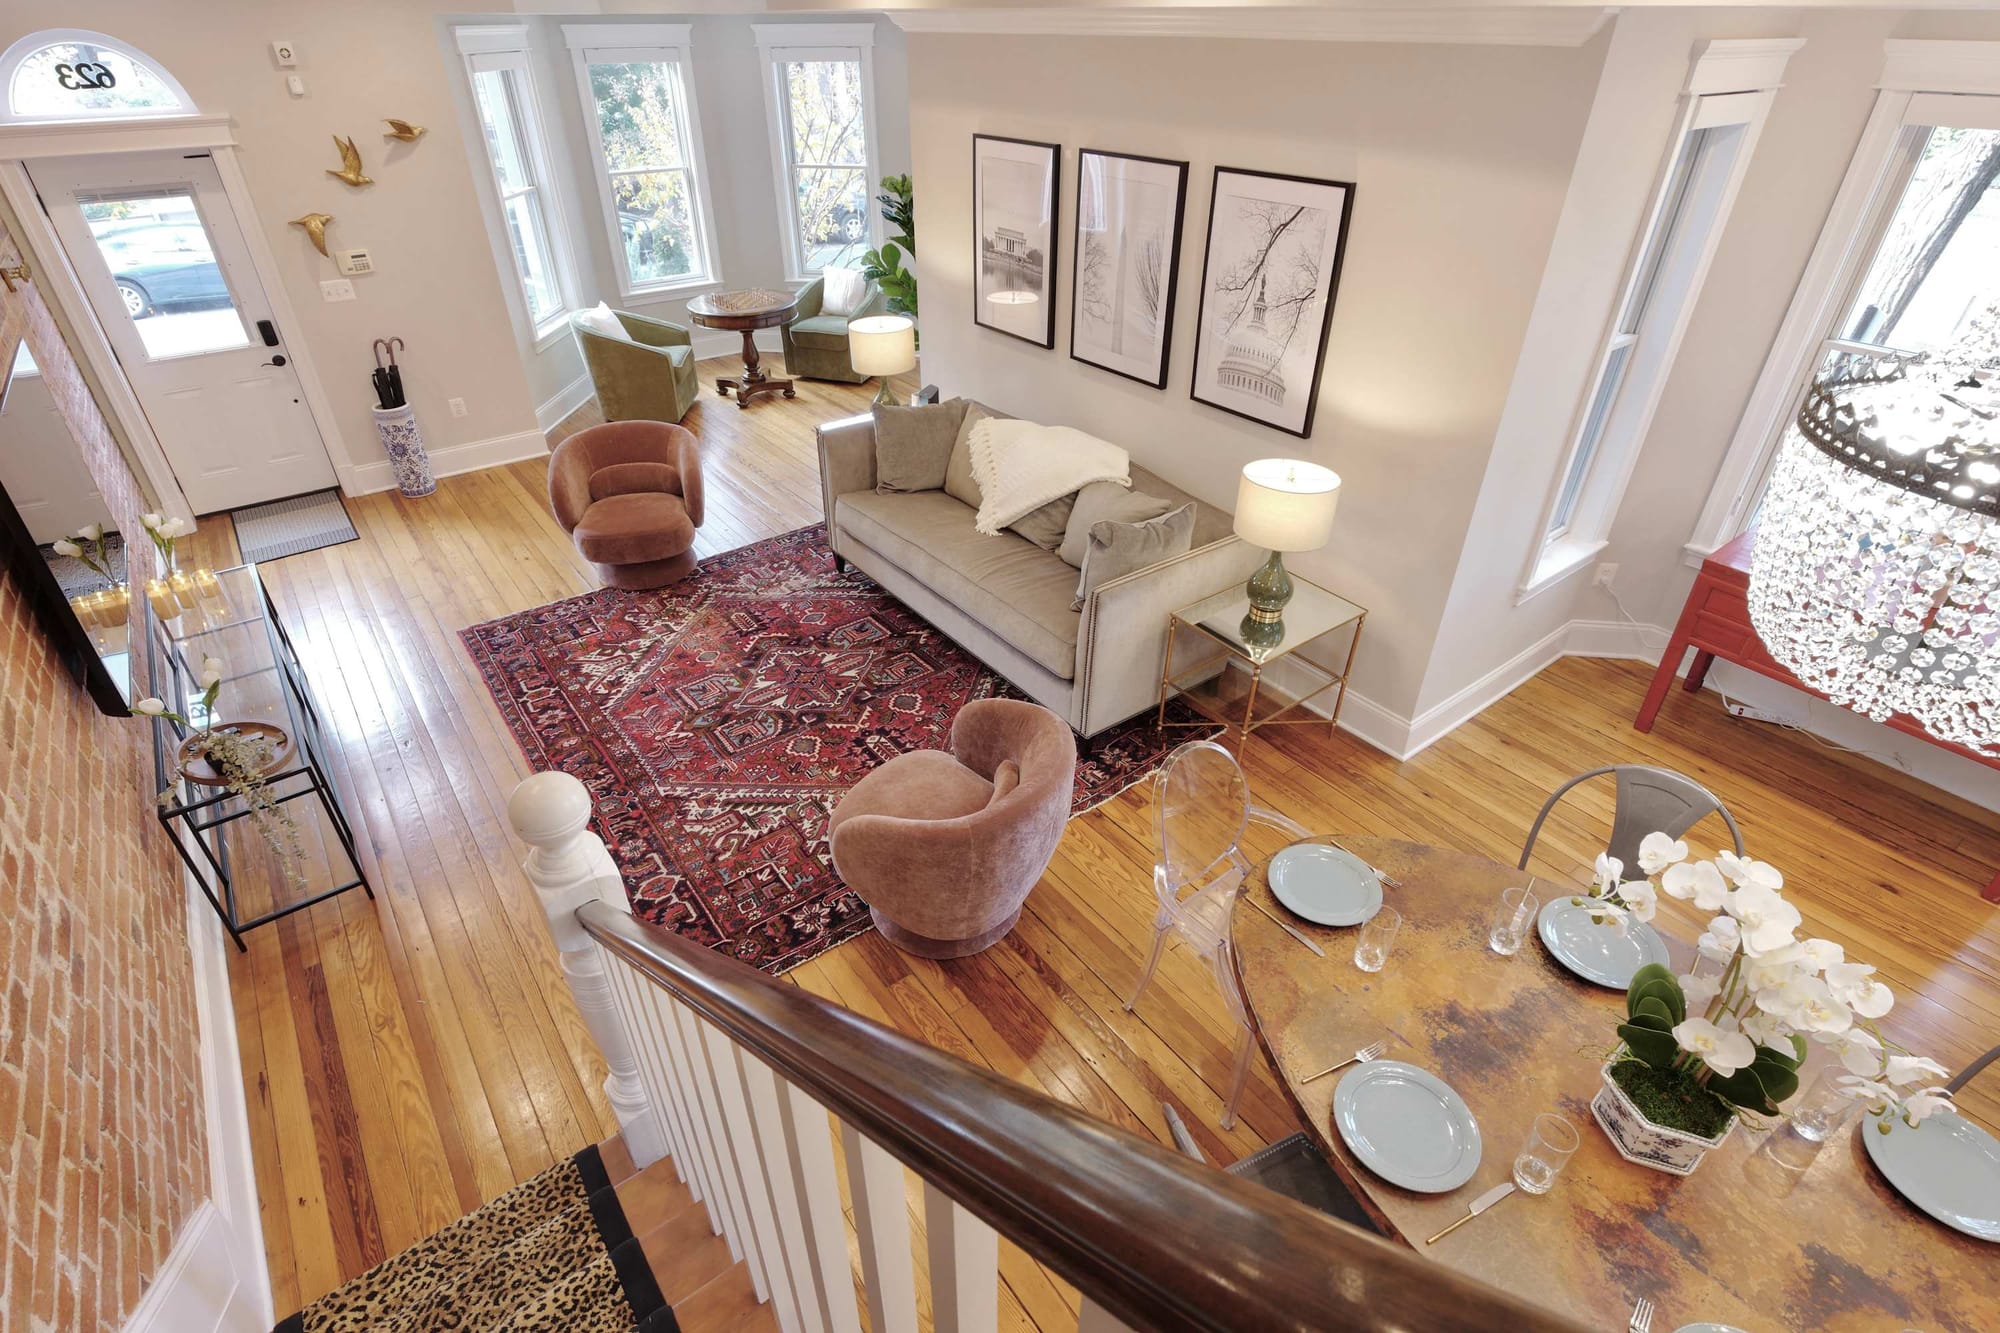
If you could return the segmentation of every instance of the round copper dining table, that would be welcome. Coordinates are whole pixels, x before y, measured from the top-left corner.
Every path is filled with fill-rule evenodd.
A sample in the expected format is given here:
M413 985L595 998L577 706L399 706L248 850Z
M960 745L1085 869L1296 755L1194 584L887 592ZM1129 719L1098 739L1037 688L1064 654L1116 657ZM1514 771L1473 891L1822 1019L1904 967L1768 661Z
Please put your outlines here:
M1341 836L1337 842L1396 881L1383 894L1404 920L1382 972L1365 974L1352 963L1355 929L1329 929L1290 916L1272 895L1261 866L1243 890L1324 948L1319 958L1256 909L1234 912L1233 941L1237 972L1258 1038L1300 1120L1381 1229L1440 1264L1599 1328L1624 1330L1639 1297L1656 1303L1655 1333L1709 1320L1749 1330L2000 1330L2000 1249L1932 1221L1898 1195L1869 1163L1858 1136L1875 1128L1853 1120L1813 1155L1791 1131L1738 1128L1688 1178L1672 1176L1623 1160L1588 1109L1623 1011L1623 996L1572 977L1532 936L1512 958L1488 948L1488 924L1501 889L1526 882L1525 873L1480 856L1396 840ZM1463 1098L1478 1123L1483 1153L1473 1178L1448 1194L1420 1194L1392 1185L1361 1165L1331 1122L1335 1090L1352 1068L1309 1082L1305 1079L1380 1037L1388 1041L1381 1059L1407 1062L1442 1078ZM1578 1129L1581 1145L1546 1196L1517 1192L1431 1246L1424 1241L1464 1215L1471 1200L1508 1178L1536 1114L1557 1111ZM1662 931L1679 967L1692 955L1689 946ZM1544 903L1561 890L1540 881Z

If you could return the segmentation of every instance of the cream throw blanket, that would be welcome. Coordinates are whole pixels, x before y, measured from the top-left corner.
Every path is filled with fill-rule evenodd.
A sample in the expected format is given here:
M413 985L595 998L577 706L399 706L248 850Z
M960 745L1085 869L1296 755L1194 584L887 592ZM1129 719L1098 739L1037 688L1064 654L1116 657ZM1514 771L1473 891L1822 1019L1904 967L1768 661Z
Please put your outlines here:
M1129 457L1124 449L1072 428L1047 426L1016 419L989 417L975 423L968 440L972 470L982 498L975 522L976 532L997 536L1006 526L1046 504L1094 482L1107 481L1129 487Z

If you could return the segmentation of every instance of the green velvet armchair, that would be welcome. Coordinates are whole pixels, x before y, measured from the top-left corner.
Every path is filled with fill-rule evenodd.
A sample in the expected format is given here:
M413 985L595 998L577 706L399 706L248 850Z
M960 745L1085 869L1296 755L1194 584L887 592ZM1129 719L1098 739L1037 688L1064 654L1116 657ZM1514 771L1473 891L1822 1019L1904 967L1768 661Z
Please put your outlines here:
M690 332L677 324L620 311L616 315L630 337L630 341L595 332L572 318L571 324L593 383L604 421L645 420L679 423L700 396Z
M799 292L798 315L781 329L786 372L794 377L862 384L870 377L855 371L850 360L847 327L848 321L886 312L886 301L877 283L868 280L865 298L857 310L849 315L822 314L823 279L815 279Z

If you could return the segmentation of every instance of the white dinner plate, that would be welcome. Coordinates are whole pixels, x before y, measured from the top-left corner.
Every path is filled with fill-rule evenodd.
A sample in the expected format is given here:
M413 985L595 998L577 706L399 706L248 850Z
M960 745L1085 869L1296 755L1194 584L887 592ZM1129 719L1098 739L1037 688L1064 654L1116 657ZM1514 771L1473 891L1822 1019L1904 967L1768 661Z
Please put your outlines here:
M1417 1192L1444 1193L1464 1185L1478 1169L1482 1148L1478 1125L1461 1097L1434 1074L1403 1062L1376 1060L1358 1065L1340 1080L1334 1095L1332 1117L1337 1133L1365 1166L1392 1183Z
M1675 1330L1674 1333L1745 1333L1735 1326L1705 1321L1685 1325Z
M1283 849L1272 858L1266 877L1276 899L1294 914L1322 926L1339 927L1359 925L1374 916L1384 900L1379 876L1369 865L1342 849L1320 843L1301 843Z
M1628 930L1621 933L1614 925L1596 923L1587 907L1572 901L1577 895L1567 895L1543 905L1538 918L1538 935L1552 957L1565 968L1594 984L1621 991L1626 990L1634 973L1644 964L1670 962L1666 944L1650 925L1628 921Z
M2000 1243L2000 1140L1954 1111L1942 1111L1913 1126L1890 1118L1890 1133L1881 1133L1877 1117L1863 1116L1859 1127L1870 1159L1894 1188L1911 1203L1940 1222L1982 1240Z

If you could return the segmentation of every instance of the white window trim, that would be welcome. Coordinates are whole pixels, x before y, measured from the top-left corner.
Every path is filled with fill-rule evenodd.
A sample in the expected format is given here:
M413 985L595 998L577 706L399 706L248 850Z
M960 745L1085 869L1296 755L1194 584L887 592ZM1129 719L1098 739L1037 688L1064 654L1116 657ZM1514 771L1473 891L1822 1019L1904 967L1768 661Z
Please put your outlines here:
M591 156L590 168L598 189L602 216L623 302L640 303L717 287L722 283L704 142L693 81L691 24L622 24L618 25L563 25L564 42L570 48ZM699 271L680 278L640 285L631 281L609 168L587 67L593 63L642 63L674 64L678 73L684 166L692 178L692 214L702 261Z
M479 194L496 262L505 277L503 288L510 311L536 352L543 351L567 334L569 317L575 307L576 280L560 192L551 187L555 179L525 25L459 25L452 34L463 59L472 145L487 167ZM514 260L505 217L505 193L481 131L474 78L478 72L503 69L514 72L518 100L519 132L531 172L550 251L551 275L559 307L539 322L532 317L519 270Z
M1878 232L1909 178L1907 129L1917 125L1950 124L1963 127L2000 129L2000 42L1895 40L1886 41L1884 69L1877 100L1789 307L1736 428L1716 480L1684 548L1683 562L1694 567L1744 530L1771 466L1786 424L1817 362L1820 346L1834 333L1873 255Z
M767 121L776 191L785 245L786 280L802 285L818 275L801 271L804 249L799 233L797 207L792 187L786 87L780 77L783 64L793 60L859 60L864 120L864 208L869 246L878 248L882 241L880 219L871 205L881 176L877 139L878 119L872 61L874 25L865 23L801 24L752 24L763 72Z
M1589 379L1585 383L1545 503L1540 509L1515 600L1517 605L1562 582L1604 550L1709 270L1791 54L1803 44L1799 39L1708 41L1691 69L1682 111L1663 154L1644 221L1627 254L1624 277L1609 308ZM1668 296L1677 303L1668 326L1647 336L1657 342L1647 350L1657 368L1637 387L1642 397L1628 404L1622 400L1634 387L1630 370L1605 410L1620 417L1616 440L1600 435L1568 522L1557 532L1550 529L1611 356L1621 346L1638 346L1640 337L1617 327L1645 274L1642 269L1658 229L1673 222L1667 212L1676 205L1674 174L1690 135L1700 130L1733 126L1743 130L1708 225L1682 289Z

